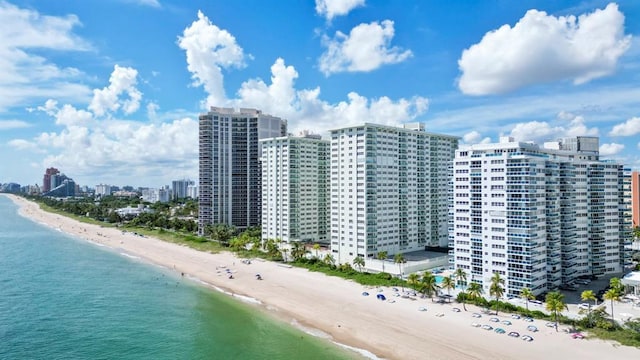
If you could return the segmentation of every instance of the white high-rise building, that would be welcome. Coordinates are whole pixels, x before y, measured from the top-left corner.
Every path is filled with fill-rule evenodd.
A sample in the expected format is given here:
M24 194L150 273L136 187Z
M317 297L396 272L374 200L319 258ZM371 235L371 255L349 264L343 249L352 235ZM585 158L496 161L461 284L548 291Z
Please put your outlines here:
M446 247L448 243L448 210L452 161L458 142L458 137L428 133L421 124L407 124L403 128L364 123L364 125L331 130L330 220L331 228L331 250L337 263L351 263L355 257L360 256L366 260L377 257L378 252L386 251L389 256L424 249L428 247Z
M199 116L199 233L203 235L206 225L221 224L231 225L241 228L261 225L261 172L259 160L261 153L259 139L286 136L287 121L271 116L254 109L239 109L211 107L211 111Z
M328 190L329 182L329 154L330 142L317 136L309 135L303 137L281 137L261 140L262 150L262 240L279 239L288 243L294 241L321 243L328 243L329 218L328 214L329 202Z
M624 249L627 236L628 216L625 205L625 173L622 165L607 161L599 161L598 139L593 137L579 137L559 140L541 147L532 143L516 142L509 138L501 138L501 143L464 146L457 150L454 163L452 222L450 236L454 246L453 259L456 268L465 269L469 280L483 285L485 293L489 293L490 279L493 273L499 273L506 281L506 294L518 295L525 286L537 294L559 287L581 276L602 275L622 271L626 256Z
M186 198L191 196L188 191L189 186L193 186L195 184L193 180L185 179L177 180L172 181L171 196L172 199L175 200Z

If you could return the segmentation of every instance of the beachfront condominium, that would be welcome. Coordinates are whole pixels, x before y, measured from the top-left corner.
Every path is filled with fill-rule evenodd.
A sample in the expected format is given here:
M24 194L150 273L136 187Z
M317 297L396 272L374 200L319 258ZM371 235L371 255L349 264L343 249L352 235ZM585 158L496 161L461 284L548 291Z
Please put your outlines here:
M446 247L448 242L448 203L453 156L458 143L458 137L427 133L422 124L407 124L400 128L366 123L362 125L331 130L330 219L331 250L337 263L351 263L357 255L366 259L377 258L378 253L385 252L391 257L396 254L422 250L428 247Z
M259 160L261 153L259 139L286 136L287 120L264 114L260 110L250 109L239 109L211 107L209 112L199 116L199 233L204 234L206 225L221 224L231 225L241 229L261 224L261 172Z
M632 227L640 227L640 171L634 171L631 173L630 184L631 209L632 217Z
M51 185L51 178L52 176L60 174L60 172L58 169L51 167L52 168L47 168L43 177L43 181L42 192L44 193L48 192L53 188Z
M329 220L328 216L329 200L328 192L329 182L329 156L330 142L317 135L306 134L298 137L288 136L261 140L262 150L262 240L277 239L287 242L298 241L328 244L328 232Z
M506 294L517 295L525 287L539 294L571 282L579 276L597 276L621 272L628 261L628 254L625 249L629 233L625 172L622 164L599 160L598 137L582 137L563 139L540 146L530 142L518 142L504 136L499 143L464 146L457 150L454 162L452 224L450 235L454 246L453 259L455 266L467 272L469 281L482 284L485 293L489 293L490 277L497 272L505 279Z

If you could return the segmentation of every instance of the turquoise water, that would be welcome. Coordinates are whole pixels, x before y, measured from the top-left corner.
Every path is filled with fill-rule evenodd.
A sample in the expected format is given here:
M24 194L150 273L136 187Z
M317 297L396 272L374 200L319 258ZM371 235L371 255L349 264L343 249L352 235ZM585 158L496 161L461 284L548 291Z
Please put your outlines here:
M436 283L436 284L440 285L442 282L444 277L440 275L435 275Z
M0 195L0 359L353 359L357 356L324 340L318 339L271 318L255 308L176 276L167 270L125 257L113 251L66 235L35 223L18 215L16 206L6 197Z

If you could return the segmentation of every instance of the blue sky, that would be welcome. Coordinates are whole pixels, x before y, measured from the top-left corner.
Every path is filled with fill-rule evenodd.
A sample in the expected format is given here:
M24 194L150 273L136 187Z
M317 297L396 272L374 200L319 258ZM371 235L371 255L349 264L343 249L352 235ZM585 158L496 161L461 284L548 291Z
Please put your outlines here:
M587 135L600 137L601 155L640 170L640 2L631 0L616 1L449 1L295 0L274 2L258 0L234 1L124 0L0 1L0 178L0 182L41 183L44 169L53 165L82 185L108 184L158 187L180 178L197 179L198 153L197 116L210 106L251 107L288 120L290 133L308 130L322 134L329 129L368 122L392 125L418 121L424 122L428 131L460 136L464 143L496 142L501 134L539 143L563 136Z

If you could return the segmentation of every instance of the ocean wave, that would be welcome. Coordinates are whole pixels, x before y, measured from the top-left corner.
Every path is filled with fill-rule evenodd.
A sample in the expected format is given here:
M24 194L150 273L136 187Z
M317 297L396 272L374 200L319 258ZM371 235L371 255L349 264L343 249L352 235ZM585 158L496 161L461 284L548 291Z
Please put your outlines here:
M358 348L334 341L331 335L321 330L315 328L307 327L299 323L296 319L291 320L291 325L309 335L319 338L330 340L335 345L348 350L355 352L364 357L368 359L375 360L384 360L378 357L374 354L364 349Z
M126 257L133 259L140 260L141 258L137 256L131 255L127 253L123 252L120 252L120 254Z

